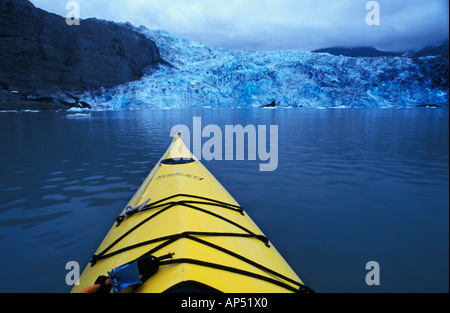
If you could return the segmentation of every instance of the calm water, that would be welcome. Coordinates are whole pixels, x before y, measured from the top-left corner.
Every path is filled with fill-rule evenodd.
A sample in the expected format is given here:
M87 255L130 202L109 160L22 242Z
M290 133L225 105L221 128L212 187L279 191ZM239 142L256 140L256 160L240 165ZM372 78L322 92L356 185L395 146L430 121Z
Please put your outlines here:
M176 124L192 125L192 116L202 116L202 125L279 125L279 164L275 172L259 172L259 161L209 161L204 164L245 209L307 285L319 292L449 292L449 113L447 109L372 110L368 109L312 110L293 109L237 109L171 110L113 112L94 112L89 119L69 119L64 112L38 113L0 113L0 254L0 292L67 292L71 288L65 284L66 262L78 261L83 269L115 219L170 143L169 130ZM365 264L376 260L380 265L380 286L367 286Z

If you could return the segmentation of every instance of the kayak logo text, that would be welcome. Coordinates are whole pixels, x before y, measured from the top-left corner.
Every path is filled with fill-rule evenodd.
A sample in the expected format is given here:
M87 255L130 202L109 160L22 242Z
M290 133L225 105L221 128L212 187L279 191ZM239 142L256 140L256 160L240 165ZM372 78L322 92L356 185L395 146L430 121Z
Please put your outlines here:
M193 117L192 134L192 151L191 148L191 132L188 126L180 124L172 127L170 134L173 138L177 133L181 132L183 140L186 146L199 160L203 159L207 161L216 160L244 160L247 153L247 160L259 160L265 162L259 164L259 171L273 171L277 169L278 165L278 125L270 125L269 130L269 134L267 137L267 129L266 125L247 125L244 127L241 125L224 125L225 135L223 135L221 127L217 125L210 124L202 128L201 117ZM206 142L202 143L202 138L209 138Z

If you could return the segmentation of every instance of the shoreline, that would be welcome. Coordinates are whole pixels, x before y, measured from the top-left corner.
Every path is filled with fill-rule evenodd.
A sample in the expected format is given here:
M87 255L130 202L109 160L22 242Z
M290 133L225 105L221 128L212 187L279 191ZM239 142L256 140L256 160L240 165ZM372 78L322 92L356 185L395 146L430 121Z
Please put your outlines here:
M72 108L90 109L93 107L72 93L67 92L54 94L55 93L46 93L20 91L0 90L0 111L17 111L28 110L51 111L57 111L62 110L66 111Z
M5 103L0 103L0 112L11 112L15 113L24 112L69 112L67 113L76 112L86 112L98 111L94 108L90 107L90 108L78 106L69 106L53 102L37 101L22 101L13 101ZM299 107L291 106L287 107L261 108L258 108L262 110L267 109L286 109L290 108L305 109L356 109L449 109L450 107L445 105L424 104L410 107L389 107L391 108L383 107L376 108L354 107ZM136 110L136 108L130 109L114 109L110 108L101 110L99 111L110 110L114 111L119 110ZM243 107L226 107L232 109L239 109ZM140 109L152 109L147 107L139 108ZM194 109L202 109L202 107L198 107ZM162 108L154 108L158 110ZM180 108L172 108L176 110ZM207 108L211 110L211 107Z

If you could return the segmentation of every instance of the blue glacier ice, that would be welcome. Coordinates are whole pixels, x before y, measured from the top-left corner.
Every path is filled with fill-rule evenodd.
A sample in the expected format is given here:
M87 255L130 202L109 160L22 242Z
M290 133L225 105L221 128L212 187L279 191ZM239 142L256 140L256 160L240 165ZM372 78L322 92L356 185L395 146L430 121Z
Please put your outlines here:
M170 65L161 65L156 69L149 69L141 79L109 89L86 93L83 98L96 109L152 108L199 107L258 107L275 102L277 106L312 107L326 108L331 107L413 107L421 105L441 105L448 106L449 95L448 88L448 60L441 57L423 57L419 58L395 57L371 57L371 58L335 56L329 54L304 51L233 51L209 46L174 36L162 30L150 30L142 26L138 28L127 24L130 27L154 40L160 50L161 55Z

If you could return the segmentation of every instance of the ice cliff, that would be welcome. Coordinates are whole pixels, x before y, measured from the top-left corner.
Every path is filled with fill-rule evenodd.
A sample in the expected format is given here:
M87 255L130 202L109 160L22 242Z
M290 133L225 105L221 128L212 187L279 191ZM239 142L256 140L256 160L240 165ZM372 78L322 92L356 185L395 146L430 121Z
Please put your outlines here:
M188 107L258 107L271 104L278 106L313 107L412 107L428 105L448 106L449 97L448 80L448 58L436 56L415 58L399 57L349 57L303 51L276 51L264 52L233 51L211 47L171 35L165 31L151 30L126 24L126 26L143 34L155 42L158 47L162 58L170 64L149 69L141 79L115 87L85 94L83 98L95 108L100 109Z

